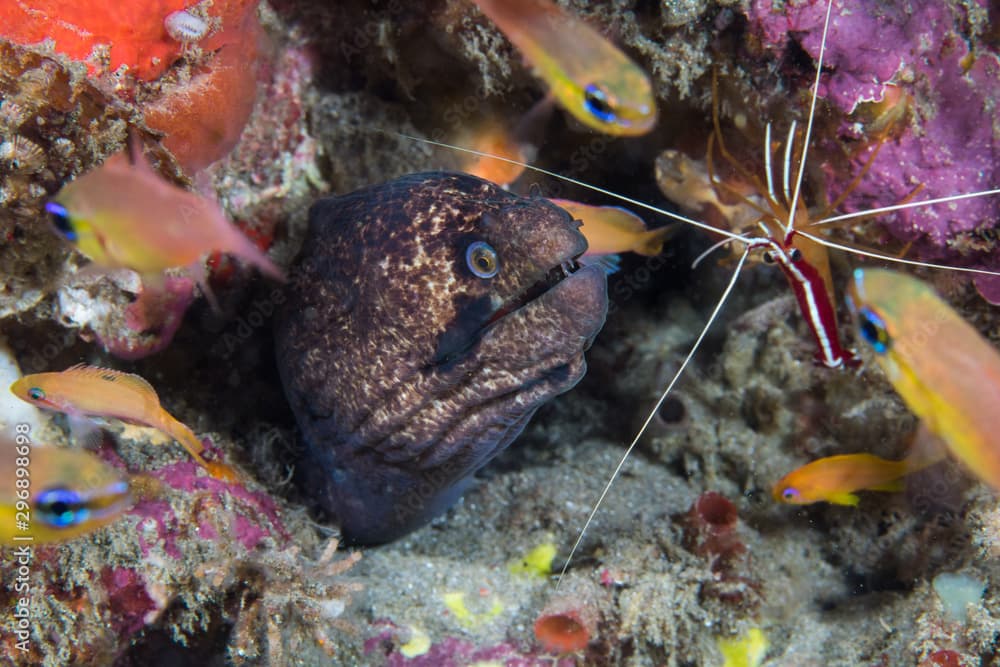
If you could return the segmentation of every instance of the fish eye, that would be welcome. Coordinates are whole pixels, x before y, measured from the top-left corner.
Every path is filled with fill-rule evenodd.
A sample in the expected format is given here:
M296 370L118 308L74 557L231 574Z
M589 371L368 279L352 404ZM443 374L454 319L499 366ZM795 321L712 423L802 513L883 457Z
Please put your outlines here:
M42 521L52 527L63 528L79 524L86 519L89 513L80 495L75 491L65 488L57 487L40 492L34 503L37 517Z
M790 261L797 262L802 259L802 253L798 248L792 247L788 253Z
M70 241L77 241L77 235L71 223L69 213L65 207L56 202L47 202L44 209L49 213L52 222L58 231Z
M611 97L607 91L600 85L591 83L584 90L584 104L589 113L601 121L607 123L614 122L616 118Z
M786 500L793 500L799 498L799 493L796 488L790 487L786 487L782 492L782 498Z
M768 264L772 264L776 261L771 251L765 251L762 255L763 261Z
M480 278L486 279L494 277L499 271L499 258L495 250L488 243L481 241L477 241L470 244L465 255L467 265L470 271L475 275Z
M875 312L871 308L864 307L859 310L859 315L860 321L859 328L861 335L872 347L877 354L885 354L891 346L892 341L883 319Z
M36 401L44 400L46 396L45 392L41 388L37 387L31 387L28 392L28 396L31 400Z

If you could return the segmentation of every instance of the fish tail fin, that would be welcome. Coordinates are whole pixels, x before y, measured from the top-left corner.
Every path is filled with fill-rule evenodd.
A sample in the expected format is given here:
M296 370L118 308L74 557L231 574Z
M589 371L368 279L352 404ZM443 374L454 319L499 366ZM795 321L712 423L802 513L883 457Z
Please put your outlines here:
M666 241L673 237L679 231L680 226L675 224L671 224L652 230L650 230L642 234L634 250L639 254L647 256L655 256L660 254Z
M248 238L233 226L230 245L226 250L239 258L255 267L264 274L280 282L285 282L286 278L284 272L261 250Z
M208 466L202 455L205 449L203 444L189 427L164 411L162 422L160 428L172 437L178 442L203 466Z
M204 458L205 447L203 443L190 428L164 411L166 417L163 429L182 445L201 466L214 478L230 483L238 481L240 476L236 469L229 465L218 461L209 461Z
M915 473L939 462L947 456L947 448L943 441L928 428L922 421L913 434L909 452L902 462L905 468L905 474Z
M585 255L578 260L581 265L586 266L594 265L600 267L603 272L607 275L611 275L619 271L621 266L621 257L617 254L612 254L608 255L595 255L589 256Z

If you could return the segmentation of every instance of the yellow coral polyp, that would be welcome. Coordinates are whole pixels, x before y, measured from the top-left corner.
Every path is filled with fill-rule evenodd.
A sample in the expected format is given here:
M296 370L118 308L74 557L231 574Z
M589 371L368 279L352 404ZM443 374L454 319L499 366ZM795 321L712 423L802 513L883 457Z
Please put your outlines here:
M509 570L514 574L521 574L540 577L548 577L552 572L552 564L558 550L553 542L544 542L530 550L522 559L512 562L509 566Z
M770 644L761 628L752 628L740 636L735 638L717 637L717 645L723 657L723 667L758 667L762 664Z
M460 623L468 627L474 627L495 617L502 613L504 607L500 600L495 599L490 607L487 611L479 613L472 612L465 603L465 593L460 591L445 592L442 597L446 607Z

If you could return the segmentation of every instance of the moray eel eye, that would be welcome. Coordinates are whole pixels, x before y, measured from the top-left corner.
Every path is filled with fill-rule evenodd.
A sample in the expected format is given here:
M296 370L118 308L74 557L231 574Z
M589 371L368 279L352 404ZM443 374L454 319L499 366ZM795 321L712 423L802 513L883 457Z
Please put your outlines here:
M892 341L884 321L876 312L871 309L863 306L859 311L860 323L859 327L862 337L870 344L877 354L885 354L891 346Z
M36 516L42 521L50 526L58 528L64 528L80 524L88 517L89 511L78 493L70 489L58 487L42 491L35 502Z
M31 400L36 401L44 400L46 396L44 391L38 387L33 387L28 391L28 395Z
M55 202L48 202L45 206L46 211L49 213L51 221L60 233L70 241L76 241L77 235L72 225L68 211L64 206Z
M466 262L469 269L474 275L480 278L487 279L494 277L499 272L499 259L495 250L487 243L481 241L477 241L470 244L466 252Z
M614 111L612 100L606 90L598 84L589 84L584 91L584 103L585 107L589 113L602 122L609 123L616 121L616 115Z

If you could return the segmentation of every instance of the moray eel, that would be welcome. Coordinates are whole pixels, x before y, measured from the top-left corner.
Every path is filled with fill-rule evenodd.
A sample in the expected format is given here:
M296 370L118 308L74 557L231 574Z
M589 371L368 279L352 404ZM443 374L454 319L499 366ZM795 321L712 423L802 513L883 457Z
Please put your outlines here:
M603 324L607 308L607 279L599 266L582 267L574 261L588 249L577 220L544 199L518 197L487 181L464 174L435 172L412 175L342 196L320 199L312 205L304 248L293 266L287 297L276 319L277 359L284 387L302 434L305 449L296 469L302 487L323 510L336 516L346 538L361 545L391 541L422 525L453 503L467 486L472 474L509 445L543 403L573 387L586 372L584 353Z

